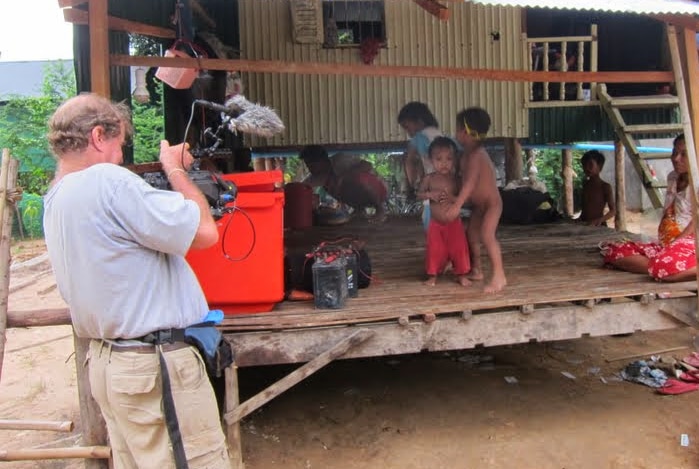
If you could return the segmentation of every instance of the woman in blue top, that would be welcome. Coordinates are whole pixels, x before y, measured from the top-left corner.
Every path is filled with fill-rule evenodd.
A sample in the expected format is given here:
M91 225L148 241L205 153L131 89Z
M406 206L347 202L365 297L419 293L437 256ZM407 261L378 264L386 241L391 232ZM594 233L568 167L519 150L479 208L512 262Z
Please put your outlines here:
M428 149L431 142L437 137L442 135L438 122L427 105L421 102L414 101L405 104L399 112L397 120L399 124L406 132L410 138L407 149L405 153L404 166L406 177L411 190L416 190L424 176L435 171L429 158ZM429 203L423 206L423 223L426 228L430 218Z

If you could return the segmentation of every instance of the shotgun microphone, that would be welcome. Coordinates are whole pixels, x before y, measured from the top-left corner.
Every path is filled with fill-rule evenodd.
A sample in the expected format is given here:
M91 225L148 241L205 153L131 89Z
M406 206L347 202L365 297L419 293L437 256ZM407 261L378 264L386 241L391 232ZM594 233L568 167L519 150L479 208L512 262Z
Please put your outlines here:
M225 114L232 117L235 117L235 115L239 114L240 110L236 108L230 107L216 103L204 100L198 99L193 101L194 103L208 109Z

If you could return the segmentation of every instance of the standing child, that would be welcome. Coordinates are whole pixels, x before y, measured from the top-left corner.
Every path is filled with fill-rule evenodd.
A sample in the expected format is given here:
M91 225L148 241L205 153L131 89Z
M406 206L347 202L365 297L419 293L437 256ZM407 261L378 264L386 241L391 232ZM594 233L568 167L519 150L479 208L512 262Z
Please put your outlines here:
M502 211L502 201L496 181L496 171L491 159L481 142L489 129L491 121L487 112L482 108L472 107L462 111L457 115L456 136L463 149L460 165L462 180L460 192L447 209L447 217L456 217L465 202L470 201L472 211L468 226L467 234L471 255L471 273L468 277L473 280L483 280L480 242L485 246L492 268L492 278L484 287L486 294L501 291L507 284L504 271L500 246L496 238L496 231ZM448 204L451 199L444 193L439 199Z
M446 137L437 137L430 144L428 154L435 171L424 177L417 192L417 199L429 201L431 209L431 218L427 229L425 263L428 278L424 283L430 286L435 286L437 274L443 271L448 261L452 261L453 271L462 287L471 284L466 276L470 269L468 248L462 222L459 216L453 217L447 216L447 205L440 203L440 196L445 194L453 199L458 192L459 184L455 169L457 148L454 142Z
M583 154L581 161L586 178L582 187L582 212L579 218L580 221L595 226L607 226L606 221L614 217L616 210L611 185L600 178L600 174L605 162L605 158L603 154L596 150L590 150ZM606 206L609 209L604 213Z

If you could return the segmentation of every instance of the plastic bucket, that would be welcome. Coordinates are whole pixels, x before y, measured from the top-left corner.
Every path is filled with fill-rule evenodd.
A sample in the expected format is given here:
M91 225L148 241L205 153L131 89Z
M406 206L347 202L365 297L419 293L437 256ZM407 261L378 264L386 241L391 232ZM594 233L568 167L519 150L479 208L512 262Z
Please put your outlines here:
M156 77L174 89L189 89L200 72L197 69L166 67L159 67L155 74ZM163 56L168 57L182 57L191 58L188 54L179 50L173 49L168 49Z

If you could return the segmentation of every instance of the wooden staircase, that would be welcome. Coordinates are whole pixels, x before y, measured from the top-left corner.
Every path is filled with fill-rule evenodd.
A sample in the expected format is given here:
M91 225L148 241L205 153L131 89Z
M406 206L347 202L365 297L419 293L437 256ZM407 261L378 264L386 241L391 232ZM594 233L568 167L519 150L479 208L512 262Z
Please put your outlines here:
M671 153L643 153L639 152L635 136L642 135L680 134L683 130L683 123L663 123L636 125L630 125L626 123L621 110L639 109L679 108L679 100L676 96L668 95L625 97L611 97L607 92L606 85L600 83L597 87L597 94L600 104L608 116L619 140L624 146L654 208L661 208L663 204L663 197L660 190L667 186L657 181L649 165L650 161L670 158Z

